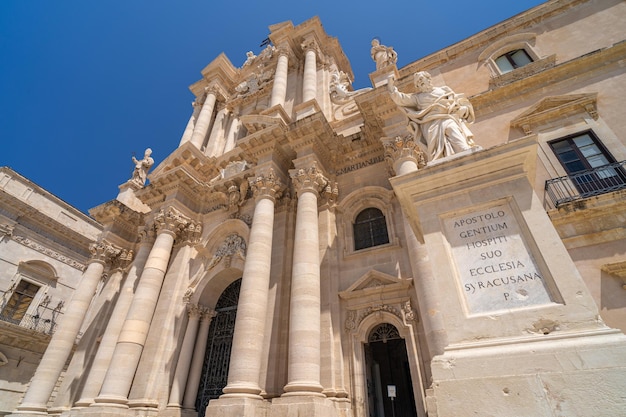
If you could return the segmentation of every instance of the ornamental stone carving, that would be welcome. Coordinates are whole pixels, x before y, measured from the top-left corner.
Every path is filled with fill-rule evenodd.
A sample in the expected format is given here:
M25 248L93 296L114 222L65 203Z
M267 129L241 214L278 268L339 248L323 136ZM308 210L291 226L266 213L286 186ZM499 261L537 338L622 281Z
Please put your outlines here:
M255 199L268 198L275 200L281 196L283 187L279 179L275 175L274 171L270 168L266 174L262 174L254 178L249 179L249 184L254 194Z
M298 195L305 192L312 192L318 195L323 190L325 190L328 185L328 179L319 171L315 162L307 169L301 168L290 172L293 184Z
M412 301L408 300L402 305L402 311L404 315L405 321L408 322L415 321L416 317L415 311L412 309L411 302Z
M175 235L177 235L190 225L191 220L185 216L179 211L173 207L161 208L155 217L154 221L157 233L161 233L165 231L169 232Z
M399 136L392 138L381 138L385 153L385 158L391 171L395 176L395 162L401 159L410 159L414 160L419 169L426 165L426 160L424 152L420 148L419 144L415 142L413 135L407 135L403 137Z
M190 221L189 224L180 231L177 237L177 243L182 244L188 244L193 245L199 243L201 238L202 230L202 225L193 221Z
M111 262L113 258L118 257L122 251L122 249L116 246L111 244L104 240L94 243L89 246L89 250L91 254L91 261L95 261L103 263Z
M213 269L225 257L228 261L229 265L233 255L239 255L244 261L246 256L247 246L245 240L239 235L235 233L228 236L223 243L219 246L207 268L209 270Z
M122 249L119 254L111 260L111 268L123 270L127 268L133 260L134 254L132 250Z

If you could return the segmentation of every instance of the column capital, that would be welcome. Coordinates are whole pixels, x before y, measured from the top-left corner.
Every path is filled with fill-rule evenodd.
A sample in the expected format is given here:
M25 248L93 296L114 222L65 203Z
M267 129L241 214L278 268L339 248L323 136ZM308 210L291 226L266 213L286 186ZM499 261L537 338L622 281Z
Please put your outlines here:
M295 189L298 196L305 192L312 192L319 196L321 191L326 189L329 184L328 180L317 167L317 163L313 162L308 168L303 168L290 170L290 175ZM331 191L332 193L332 186Z
M200 307L200 320L204 321L207 320L211 321L217 314L217 312L207 307L201 306Z
M282 195L282 190L283 188L280 180L276 176L272 168L270 168L266 174L259 174L256 178L252 178L248 180L254 194L254 196L257 201L264 198L270 199L274 201Z
M412 160L418 168L424 167L426 164L426 160L423 152L420 148L419 144L415 142L413 135L407 135L403 137L399 136L392 138L385 137L380 139L384 147L385 157L394 174L396 174L396 164L404 160Z
M191 221L188 217L184 216L180 211L170 205L169 207L161 208L154 220L157 234L164 233L169 233L177 237L182 231L190 225Z
M177 234L177 244L184 245L194 245L200 242L201 238L202 230L202 225L194 221L189 221L188 225L184 226Z
M202 307L197 304L188 303L186 307L189 318L193 318L200 319L200 317L203 313L203 307Z
M111 259L111 268L114 269L125 270L131 263L134 257L134 252L131 250L121 249L120 253L116 256Z
M98 262L104 264L109 262L120 254L122 250L121 248L111 244L103 239L99 241L90 245L89 248L91 255L89 262Z
M316 53L316 55L320 55L321 51L318 43L314 36L311 36L307 37L302 41L300 45L302 49L305 54L310 51L312 51Z

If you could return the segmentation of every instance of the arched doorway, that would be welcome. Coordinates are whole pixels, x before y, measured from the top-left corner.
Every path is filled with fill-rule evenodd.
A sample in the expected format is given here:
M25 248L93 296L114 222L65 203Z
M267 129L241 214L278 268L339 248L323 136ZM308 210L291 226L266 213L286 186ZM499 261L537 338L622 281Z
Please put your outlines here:
M388 323L382 323L372 329L368 337L368 343L364 344L367 380L368 412L369 417L417 417L417 413L412 385L410 369L405 341L394 326Z
M210 400L217 398L222 394L222 389L226 386L227 380L231 349L241 282L241 277L228 286L223 292L218 300L215 309L216 314L211 323L198 393L196 403L199 417L204 417L206 408Z

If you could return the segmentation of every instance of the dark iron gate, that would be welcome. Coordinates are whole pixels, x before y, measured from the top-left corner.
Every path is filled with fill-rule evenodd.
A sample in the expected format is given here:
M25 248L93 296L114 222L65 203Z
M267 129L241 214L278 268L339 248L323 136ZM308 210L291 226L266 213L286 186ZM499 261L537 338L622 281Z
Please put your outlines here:
M228 373L231 349L241 282L240 278L227 287L220 297L215 309L216 315L211 322L200 384L196 402L196 407L199 417L204 417L206 407L211 399L218 398L222 393L222 389L226 386Z

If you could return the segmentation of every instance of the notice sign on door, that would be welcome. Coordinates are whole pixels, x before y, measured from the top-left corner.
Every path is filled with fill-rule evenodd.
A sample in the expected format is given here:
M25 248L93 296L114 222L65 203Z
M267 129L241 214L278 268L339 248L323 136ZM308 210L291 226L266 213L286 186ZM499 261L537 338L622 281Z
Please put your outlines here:
M508 202L500 201L488 207L458 215L443 218L444 233L449 243L460 280L460 285L470 313L483 313L549 303L552 301L547 289L544 278L535 261L521 232L518 221Z

